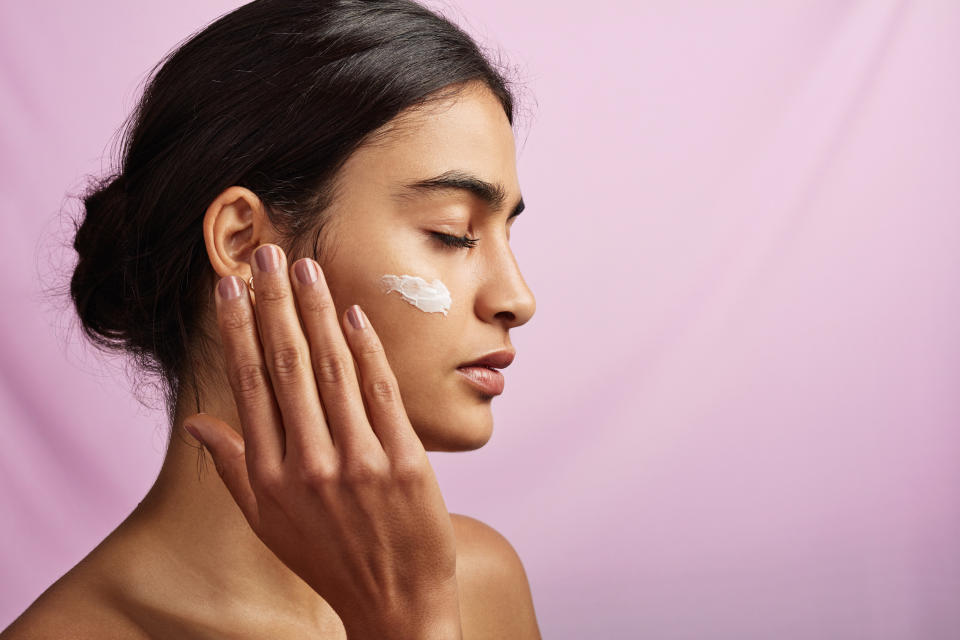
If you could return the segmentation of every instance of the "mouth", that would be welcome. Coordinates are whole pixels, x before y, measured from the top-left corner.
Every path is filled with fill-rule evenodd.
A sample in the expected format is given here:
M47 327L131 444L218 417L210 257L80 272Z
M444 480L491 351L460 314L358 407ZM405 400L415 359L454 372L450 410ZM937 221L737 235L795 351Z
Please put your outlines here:
M472 387L487 396L495 396L503 392L505 382L503 375L498 369L505 368L511 364L515 357L515 350L502 349L482 356L470 362L461 365L456 369Z
M477 390L486 395L491 396L500 395L504 389L505 381L502 373L492 367L479 365L471 365L469 366L462 366L457 368L458 373Z

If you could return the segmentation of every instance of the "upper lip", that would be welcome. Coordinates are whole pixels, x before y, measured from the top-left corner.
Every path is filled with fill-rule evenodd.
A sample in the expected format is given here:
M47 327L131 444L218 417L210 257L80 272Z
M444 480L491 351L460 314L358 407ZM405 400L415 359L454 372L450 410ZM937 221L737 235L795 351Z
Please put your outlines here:
M505 368L511 364L515 357L515 351L509 350L502 350L490 353L468 363L461 364L458 368L473 366L481 366L498 369Z

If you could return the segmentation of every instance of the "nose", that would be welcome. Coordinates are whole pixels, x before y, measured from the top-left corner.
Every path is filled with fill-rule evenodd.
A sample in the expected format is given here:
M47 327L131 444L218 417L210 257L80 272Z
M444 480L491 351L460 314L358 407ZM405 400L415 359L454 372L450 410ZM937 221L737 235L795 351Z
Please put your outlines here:
M535 312L536 306L535 297L523 278L515 257L508 245L504 244L488 262L486 270L481 274L482 282L477 294L476 303L476 313L483 320L490 323L500 323L507 329L522 325L529 321Z

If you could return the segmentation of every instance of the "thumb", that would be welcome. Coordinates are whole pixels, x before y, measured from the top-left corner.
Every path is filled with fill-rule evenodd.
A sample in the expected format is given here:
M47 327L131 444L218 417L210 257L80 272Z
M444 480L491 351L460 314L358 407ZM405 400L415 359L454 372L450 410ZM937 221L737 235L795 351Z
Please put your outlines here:
M245 456L245 444L241 435L223 421L204 413L199 413L187 418L183 425L184 429L202 444L210 454L218 473L233 498L254 530L258 530L259 512L248 474Z

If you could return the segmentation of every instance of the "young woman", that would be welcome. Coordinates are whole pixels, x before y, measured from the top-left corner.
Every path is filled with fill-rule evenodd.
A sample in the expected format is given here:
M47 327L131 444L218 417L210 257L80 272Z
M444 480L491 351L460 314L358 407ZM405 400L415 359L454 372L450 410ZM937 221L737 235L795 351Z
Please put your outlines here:
M529 321L536 307L509 245L510 230L523 206L515 165L513 99L504 79L461 29L408 0L255 1L219 19L168 56L147 87L126 134L120 170L90 189L74 244L79 257L70 290L87 336L104 347L122 350L165 384L172 429L166 457L156 483L130 516L81 562L42 594L2 635L5 640L24 638L539 638L528 581L513 547L489 525L447 512L425 450L464 451L485 445L492 432L491 399L503 389L502 369L515 357L508 331Z

